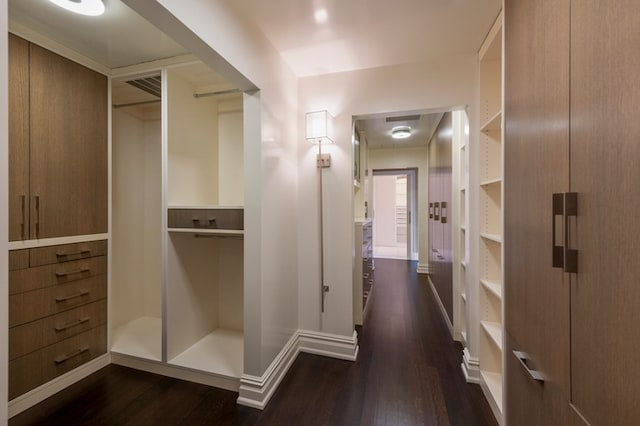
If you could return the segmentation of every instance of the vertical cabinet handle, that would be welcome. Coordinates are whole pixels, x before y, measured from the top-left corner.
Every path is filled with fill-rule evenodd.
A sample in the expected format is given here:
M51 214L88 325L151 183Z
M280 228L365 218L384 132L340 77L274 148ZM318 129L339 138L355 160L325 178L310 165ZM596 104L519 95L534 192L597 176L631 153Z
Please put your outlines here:
M440 219L440 204L439 202L435 202L434 205L434 219L435 221L439 221Z
M433 219L434 217L434 205L433 203L429 203L429 219Z
M556 245L557 238L556 227L556 217L564 215L564 193L554 193L552 200L552 267L563 268L564 266L564 247L561 245Z
M444 201L442 202L441 203L441 223L446 224L447 222L447 203L448 202Z
M578 198L576 192L568 192L564 194L564 212L565 220L564 227L565 225L564 256L564 271L568 273L578 273L578 251L570 248L571 242L571 217L577 218L578 210Z
M40 213L40 199L39 195L36 195L35 198L36 219L35 228L36 238L39 238L40 230L40 223L39 219Z
M21 232L22 239L25 240L27 239L27 221L26 200L26 195L22 195L21 198L22 217Z
M544 376L541 372L536 370L532 370L528 365L528 361L529 359L527 355L523 352L519 351L513 351L513 355L514 355L521 365L532 379L540 382L544 382L545 380Z

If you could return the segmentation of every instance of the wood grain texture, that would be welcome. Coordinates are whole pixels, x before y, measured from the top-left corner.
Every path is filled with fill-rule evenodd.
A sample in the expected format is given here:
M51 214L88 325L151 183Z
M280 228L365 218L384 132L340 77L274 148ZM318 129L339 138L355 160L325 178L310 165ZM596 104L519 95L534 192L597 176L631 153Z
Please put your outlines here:
M30 267L71 261L73 260L84 259L96 256L105 256L107 253L108 244L107 240L57 245L35 248L29 250Z
M571 189L578 193L578 216L571 243L578 251L578 272L572 282L572 334L572 399L578 410L594 425L608 424L623 425L640 424L640 405L637 400L640 389L640 371L636 367L640 337L640 289L638 282L640 271L637 255L640 249L640 223L637 218L640 202L637 196L640 179L640 120L636 117L640 100L640 57L637 53L640 42L640 3L632 0L616 0L605 3L592 1L572 1L571 68Z
M543 372L559 391L568 405L570 396L570 293L569 276L560 269L552 267L552 194L568 192L569 185L569 0L506 0L505 5L505 86L504 179L504 304L506 329L530 357L535 368ZM519 365L512 362L513 355L506 352L507 366L506 415L508 424L527 425L547 424L537 420L541 407L535 404L549 399L541 388L539 395L511 375L520 375Z
M194 228L217 229L235 229L240 230L244 229L244 209L173 209L168 209L168 228Z
M107 232L107 85L106 77L31 43L30 54L30 118L31 122L30 139L30 154L31 238L42 238L103 233Z
M40 424L131 424L302 425L369 425L373 424L440 425L496 425L495 421L479 387L465 383L460 367L461 347L452 340L425 278L416 276L416 262L376 259L376 286L364 329L359 329L360 343L359 359L355 363L306 354L300 354L265 410L260 411L236 405L237 393L230 392L112 365L102 370L10 420L9 425Z
M28 239L29 225L29 130L30 125L29 112L29 43L25 40L9 33L9 165L9 197L8 201L9 215L9 241Z
M28 268L29 266L29 249L23 249L21 250L13 250L8 252L8 257L9 271L11 271Z

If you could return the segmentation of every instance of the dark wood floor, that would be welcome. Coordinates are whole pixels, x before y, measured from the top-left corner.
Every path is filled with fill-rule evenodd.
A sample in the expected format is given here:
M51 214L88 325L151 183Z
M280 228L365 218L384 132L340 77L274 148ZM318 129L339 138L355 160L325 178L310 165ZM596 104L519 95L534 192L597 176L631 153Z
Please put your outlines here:
M360 351L358 361L354 363L301 353L266 409L261 411L235 405L236 393L111 365L12 419L10 425L35 424L73 425L86 424L170 425L174 424L247 425L496 425L495 421L479 387L465 383L460 367L461 347L452 341L425 278L415 275L415 262L377 259L373 295L364 328L360 332Z

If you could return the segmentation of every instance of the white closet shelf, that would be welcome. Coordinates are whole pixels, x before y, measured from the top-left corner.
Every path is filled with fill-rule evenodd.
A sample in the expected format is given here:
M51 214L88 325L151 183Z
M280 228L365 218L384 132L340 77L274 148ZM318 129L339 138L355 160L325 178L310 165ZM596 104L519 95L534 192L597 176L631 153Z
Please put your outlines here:
M176 357L169 361L169 364L196 370L204 371L226 377L239 379L243 373L244 351L244 336L242 332L233 330L221 329L216 329Z
M483 286L492 294L500 300L502 300L502 287L500 281L494 280L485 279L481 279L480 281Z
M500 234L486 233L484 232L480 234L481 238L495 242L501 244L502 242L502 235Z
M486 121L480 130L483 132L485 132L493 130L500 130L501 128L501 124L502 110L498 111Z
M480 186L486 187L487 186L499 184L503 183L502 182L502 178L495 178L491 179L483 180L480 184Z
M244 230L217 229L211 229L189 228L168 228L168 232L175 233L199 234L215 236L244 236Z
M481 370L481 375L482 379L486 386L494 402L498 408L501 413L502 411L502 374L493 372L485 371Z
M481 321L482 327L491 339L496 346L502 351L502 324L494 322L486 321Z
M162 335L162 326L160 318L144 316L133 320L115 329L113 333L113 342L111 348L111 352L157 361L161 361L162 355L161 349Z

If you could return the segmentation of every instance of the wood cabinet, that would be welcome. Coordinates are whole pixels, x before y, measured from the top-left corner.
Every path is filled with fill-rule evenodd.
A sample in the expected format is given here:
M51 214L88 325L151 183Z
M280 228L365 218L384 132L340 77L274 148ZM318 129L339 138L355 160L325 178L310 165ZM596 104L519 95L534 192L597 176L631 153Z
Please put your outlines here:
M9 273L9 398L13 399L42 384L106 352L107 290L106 259L107 241L87 242L13 251L9 253L11 269Z
M374 279L373 240L373 223L371 219L366 219L363 221L355 221L355 252L353 282L353 301L354 323L357 325L362 325L365 317L368 299L372 291L372 287Z
M9 40L10 50L10 129L9 146L10 164L9 225L10 241L105 233L107 229L107 80L105 76L11 34Z
M631 117L640 101L639 85L635 77L640 69L640 57L634 53L640 41L636 28L640 6L629 0L618 0L606 3L563 0L526 1L509 0L505 1L505 230L506 326L508 333L506 414L508 424L639 424L640 408L634 399L640 388L640 378L633 367L637 356L637 323L640 318L640 292L636 283L640 268L633 260L640 238L640 226L635 216L638 205L632 185L640 180L638 167L640 124ZM544 383L529 376L527 369L541 373ZM569 261L577 252L577 269L572 272ZM527 359L524 364L515 359L514 349Z

